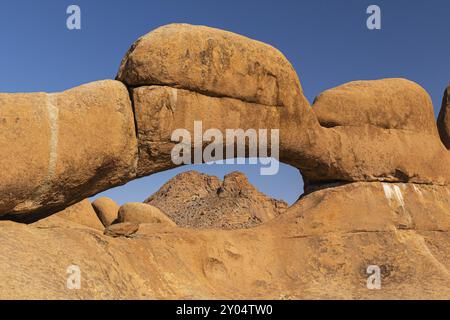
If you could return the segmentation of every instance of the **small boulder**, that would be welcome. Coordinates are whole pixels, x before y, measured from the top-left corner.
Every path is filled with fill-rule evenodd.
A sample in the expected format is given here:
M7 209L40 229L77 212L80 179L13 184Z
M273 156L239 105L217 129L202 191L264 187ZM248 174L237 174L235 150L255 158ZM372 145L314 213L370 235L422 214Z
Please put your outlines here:
M113 223L117 219L120 206L113 200L107 197L101 197L92 202L92 205L98 217L104 226L107 227Z
M86 199L73 205L53 215L56 217L62 218L85 226L99 230L103 230L104 228L101 222L97 216L89 200ZM48 219L52 217L46 218Z
M326 127L345 126L356 126L371 125L386 129L399 129L425 133L436 134L436 127L432 102L427 92L420 86L414 82L400 78L388 78L384 79L363 81L353 81L322 92L315 100L313 104L313 109L317 116L321 125Z
M169 218L158 208L148 204L144 203L127 203L120 207L118 217L118 222L149 223L154 223L163 224L171 226L175 226L175 223Z
M126 222L124 223L119 223L108 226L104 231L104 234L108 236L115 237L129 237L136 233L137 232L139 228L139 223Z
M179 174L170 180L144 202L158 207L179 226L193 228L207 228L238 229L252 227L272 219L286 211L288 206L286 202L268 197L255 188L242 172L233 172L225 175L223 181L216 177L195 171L187 171Z

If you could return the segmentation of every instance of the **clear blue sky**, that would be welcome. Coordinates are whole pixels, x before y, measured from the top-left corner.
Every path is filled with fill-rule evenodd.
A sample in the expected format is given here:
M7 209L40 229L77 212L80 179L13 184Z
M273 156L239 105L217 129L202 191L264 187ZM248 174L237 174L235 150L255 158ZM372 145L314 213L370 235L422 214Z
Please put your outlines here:
M0 6L0 92L60 91L91 81L114 78L121 59L128 48L138 37L161 25L178 22L207 25L233 31L272 44L284 53L297 70L306 96L311 101L323 90L352 80L391 77L404 77L418 82L430 93L437 113L441 101L443 89L450 81L450 0L409 1L405 0L373 1L357 0L310 0L306 1L222 0L160 1L62 0L46 1L2 0ZM256 166L212 166L201 165L195 169L220 176L232 170L240 170L248 174L251 182L264 192L292 203L303 190L297 170L284 165L277 176L261 177ZM141 201L156 190L173 175L190 167L184 167L141 179L105 193L120 203L131 201ZM71 4L78 4L82 11L82 31L69 31L66 27L66 7ZM371 31L366 28L366 8L372 4L380 5L382 15L382 30Z

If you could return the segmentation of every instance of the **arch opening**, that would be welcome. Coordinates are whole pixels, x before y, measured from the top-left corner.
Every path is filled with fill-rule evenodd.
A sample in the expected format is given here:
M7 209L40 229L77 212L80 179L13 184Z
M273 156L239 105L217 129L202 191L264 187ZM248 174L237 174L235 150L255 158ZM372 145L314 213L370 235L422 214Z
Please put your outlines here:
M134 180L122 186L109 189L90 198L93 203L98 199L109 198L121 206L131 203L146 203L158 208L178 225L184 227L234 229L250 227L263 223L281 214L294 204L303 193L303 180L300 171L296 168L280 162L278 172L274 175L260 175L262 164L255 158L234 158L234 164L224 162L186 165L157 173Z

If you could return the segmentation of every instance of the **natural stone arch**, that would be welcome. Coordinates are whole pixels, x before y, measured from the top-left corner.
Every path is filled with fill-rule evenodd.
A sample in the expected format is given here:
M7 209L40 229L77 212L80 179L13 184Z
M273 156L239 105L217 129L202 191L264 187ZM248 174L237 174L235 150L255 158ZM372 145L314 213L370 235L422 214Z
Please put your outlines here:
M276 49L266 44L229 32L208 27L183 24L172 24L157 29L140 38L130 49L123 60L117 77L131 88L135 106L140 145L147 143L146 149L151 150L154 136L165 136L161 124L165 122L173 129L180 127L191 128L195 119L207 122L206 127L280 128L280 160L300 169L307 183L318 183L331 180L354 181L409 181L413 182L447 184L450 179L450 158L438 139L431 100L426 91L417 84L404 79L387 79L355 82L324 92L314 105L328 105L319 109L330 109L338 125L328 129L319 113L319 120L304 95L297 75L287 59ZM351 127L344 120L347 116L341 107L347 103L349 113L362 114L363 118L353 116ZM156 158L140 152L140 165L149 157L154 162ZM153 147L158 153L162 147ZM148 120L154 121L150 129ZM372 117L366 122L363 117ZM424 148L426 152L417 151Z
M434 128L424 131L393 127L389 125L382 127L370 122L359 122L352 126L342 125L327 128L321 126L313 110L304 96L296 73L285 57L277 50L269 45L228 32L207 27L184 25L170 25L158 29L139 39L131 48L122 62L117 79L121 81L100 81L56 94L0 94L1 122L0 149L5 156L0 159L0 195L0 214L22 215L55 212L89 196L139 177L175 167L170 158L170 151L174 144L170 139L171 132L178 128L192 129L194 119L203 121L204 128L280 129L280 160L300 169L307 184L335 181L398 181L447 185L450 180L450 157L440 141ZM397 97L395 101L407 100L405 108L420 109L419 115L431 112L427 106L428 94L419 86L400 80L381 81L388 88L399 87L403 90L386 90ZM352 107L357 109L361 92L358 87L350 87L350 92L355 92ZM363 92L376 92L379 85L369 81ZM335 108L340 97L333 96L327 108ZM386 116L398 106L387 105Z

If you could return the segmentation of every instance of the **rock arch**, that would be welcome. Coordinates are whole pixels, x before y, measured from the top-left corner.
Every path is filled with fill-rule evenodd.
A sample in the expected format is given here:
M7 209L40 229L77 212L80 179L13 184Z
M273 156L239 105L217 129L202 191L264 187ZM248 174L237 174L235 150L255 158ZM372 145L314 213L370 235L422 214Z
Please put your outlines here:
M202 120L205 128L280 129L280 160L300 169L307 185L332 181L397 181L446 185L450 180L450 157L439 139L435 122L426 122L425 129L410 122L404 127L396 110L400 104L404 114L414 113L419 121L430 118L430 97L419 85L400 79L371 81L346 86L344 96L340 87L326 92L317 99L312 108L303 94L299 79L292 66L278 50L266 44L229 32L202 26L173 24L159 28L139 39L130 49L122 61L116 80L98 81L59 93L0 94L0 150L2 154L0 161L0 215L21 215L55 212L87 197L136 178L174 167L169 155L174 144L170 139L171 132L179 127L192 130L193 120ZM364 114L371 114L373 118L352 117L361 105L374 97L385 97L382 110L377 104L370 104ZM333 126L329 126L323 119L325 110L333 117ZM382 125L373 119L384 119Z

